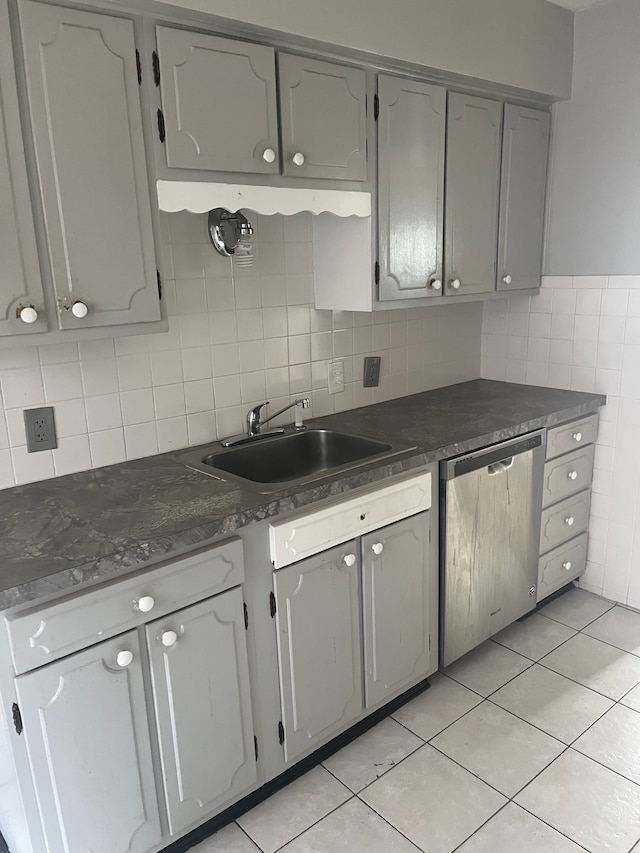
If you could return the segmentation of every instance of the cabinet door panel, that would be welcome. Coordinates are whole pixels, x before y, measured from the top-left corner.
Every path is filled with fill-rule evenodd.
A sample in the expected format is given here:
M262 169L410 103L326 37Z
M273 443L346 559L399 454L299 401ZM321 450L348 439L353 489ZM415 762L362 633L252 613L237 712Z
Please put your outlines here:
M549 113L506 104L504 118L497 289L510 290L539 287L541 274L544 213L550 122Z
M174 167L220 171L278 174L278 158L269 164L263 157L265 149L270 148L278 152L278 142L275 69L275 54L273 48L208 35L159 27L157 33L161 77L162 103L165 121L167 166Z
M352 541L273 573L277 610L276 620L282 708L285 737L284 748L287 761L330 737L348 725L362 710L361 659L359 615L358 560L348 567L343 560L345 555L356 555L356 542Z
M131 632L18 678L16 682L29 758L40 809L48 853L71 853L77 851L96 853L143 853L161 841L144 693L140 651L136 632ZM117 666L116 655L124 649L133 653L133 661L125 668Z
M302 57L279 54L279 85L282 123L283 175L363 181L367 178L366 132L366 78L363 70ZM304 163L298 166L292 159L297 152L304 156Z
M242 593L237 588L149 624L146 628L170 832L174 834L206 816L256 782L256 772ZM168 630L177 633L177 641L168 647L163 644L163 636Z
M34 231L16 90L8 16L6 6L0 4L0 256L3 265L0 274L0 335L22 334L46 331L48 327L46 318ZM17 315L20 307L34 306L38 313L37 322L30 324L23 323Z
M445 291L449 296L495 291L498 222L502 105L495 101L450 92L448 99L446 179L447 185L445 223L445 265L447 273ZM459 289L452 288L450 283L455 280L461 281Z
M132 21L24 0L20 9L29 102L53 283L60 307L58 324L64 329L153 321L160 318L148 183L142 132L133 26ZM69 309L75 300L85 303L89 310L84 318L76 318Z
M427 513L422 513L368 535L362 538L362 562L366 707L372 707L429 675L430 647L429 553L428 548L429 521Z
M434 280L442 282L443 220L444 214L443 201L446 101L446 91L440 87L392 77L380 76L378 85L380 105L378 124L378 181L380 276L379 300L408 299L442 295L442 290L432 286Z

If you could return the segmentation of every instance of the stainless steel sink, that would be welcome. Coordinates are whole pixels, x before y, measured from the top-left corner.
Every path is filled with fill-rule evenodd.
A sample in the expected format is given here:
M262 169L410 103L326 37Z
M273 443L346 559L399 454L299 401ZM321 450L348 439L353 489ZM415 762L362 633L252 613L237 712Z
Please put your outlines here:
M268 493L290 486L317 480L367 463L374 460L395 456L416 449L408 446L392 444L365 436L348 434L328 429L309 429L279 436L255 439L236 448L221 450L219 444L177 454L173 457L188 466L225 480L239 482L262 493Z

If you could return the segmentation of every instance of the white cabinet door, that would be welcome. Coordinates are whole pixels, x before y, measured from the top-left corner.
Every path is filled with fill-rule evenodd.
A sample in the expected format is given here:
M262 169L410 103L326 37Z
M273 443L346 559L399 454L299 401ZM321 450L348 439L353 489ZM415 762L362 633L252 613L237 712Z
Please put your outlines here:
M256 771L242 592L236 588L150 623L146 628L170 833L174 834L220 809L227 802L241 794L256 781Z
M375 706L429 675L430 653L430 632L438 627L430 624L430 609L431 570L429 555L429 514L424 512L362 537L363 610L365 669L365 698L367 707Z
M346 727L362 710L362 680L357 542L352 541L274 572L279 670L284 733L284 752L287 761L323 742Z
M0 7L0 260L0 335L23 334L46 331L48 327L44 304L28 185L18 104L7 8L2 1ZM37 315L35 322L24 322L34 316L28 311L21 317L22 308L34 308Z
M157 277L137 75L133 21L25 0L19 4L30 115L34 137L40 192L44 211L49 260L57 302L59 328L72 329L160 320Z
M132 631L17 678L16 684L30 764L48 853L143 853L160 842L161 836L157 805L139 645L136 631Z

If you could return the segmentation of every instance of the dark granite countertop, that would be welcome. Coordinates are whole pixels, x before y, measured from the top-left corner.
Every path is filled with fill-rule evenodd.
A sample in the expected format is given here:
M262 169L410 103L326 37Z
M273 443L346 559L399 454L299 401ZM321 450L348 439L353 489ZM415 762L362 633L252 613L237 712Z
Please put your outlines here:
M263 495L190 469L164 454L0 491L0 609L42 598L77 585L104 580L142 567L167 555L178 554L249 524L381 480L385 477L545 426L553 425L596 410L607 399L602 395L481 380L476 380L316 419L307 423L414 445L418 449L400 458L378 462L308 485Z

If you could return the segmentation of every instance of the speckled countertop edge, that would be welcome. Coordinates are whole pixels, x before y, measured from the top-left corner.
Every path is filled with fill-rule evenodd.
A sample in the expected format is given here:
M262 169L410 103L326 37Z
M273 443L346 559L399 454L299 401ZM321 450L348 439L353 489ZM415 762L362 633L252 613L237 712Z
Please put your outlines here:
M5 609L142 569L167 557L178 556L257 521L296 510L438 460L454 456L546 426L552 426L595 411L607 401L603 395L510 384L485 380L476 380L312 420L308 424L369 435L417 448L401 457L371 463L354 470L300 487L263 495L187 468L164 454L0 491L0 609Z

